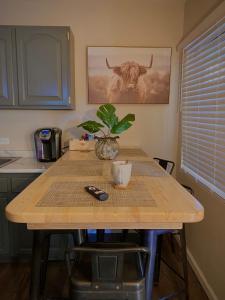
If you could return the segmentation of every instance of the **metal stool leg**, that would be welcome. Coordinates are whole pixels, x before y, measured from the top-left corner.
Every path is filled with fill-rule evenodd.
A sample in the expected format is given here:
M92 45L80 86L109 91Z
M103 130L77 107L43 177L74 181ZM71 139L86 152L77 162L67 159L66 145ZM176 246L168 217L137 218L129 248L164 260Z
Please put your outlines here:
M169 234L170 244L172 252L173 253L175 254L175 246L174 237L172 233Z
M85 229L78 229L76 232L76 234L74 234L74 244L77 245L81 245L83 242L88 241L88 237L87 230Z
M43 295L45 290L46 279L47 275L48 261L50 245L50 234L48 234L45 238L43 243L42 256L41 274L40 285L40 291L41 295Z
M128 234L129 230L127 229L123 229L122 232L122 241L126 242L125 241L127 240L128 236Z
M103 229L97 229L97 241L100 242L104 242L104 240L105 230Z
M146 234L145 245L149 248L150 252L150 264L148 272L146 275L146 300L152 300L152 296L154 277L155 263L157 244L157 239L158 235L156 230L146 230Z
M163 235L159 235L158 237L157 244L156 258L155 263L155 267L154 280L154 284L157 285L158 285L159 281L160 274L161 260L162 243L163 241Z
M185 228L184 225L182 230L180 230L181 249L182 262L183 268L184 279L185 289L185 300L188 300L189 298L189 294L188 290L189 286L188 281L188 265L187 258L186 243Z

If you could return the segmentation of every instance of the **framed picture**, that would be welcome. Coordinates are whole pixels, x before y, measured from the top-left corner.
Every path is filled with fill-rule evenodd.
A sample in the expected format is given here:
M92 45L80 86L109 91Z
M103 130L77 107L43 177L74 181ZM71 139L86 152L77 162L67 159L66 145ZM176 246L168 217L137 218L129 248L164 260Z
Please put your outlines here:
M169 104L170 84L171 60L171 48L118 47L88 47L87 51L88 61L88 102L91 104L113 103L124 104Z

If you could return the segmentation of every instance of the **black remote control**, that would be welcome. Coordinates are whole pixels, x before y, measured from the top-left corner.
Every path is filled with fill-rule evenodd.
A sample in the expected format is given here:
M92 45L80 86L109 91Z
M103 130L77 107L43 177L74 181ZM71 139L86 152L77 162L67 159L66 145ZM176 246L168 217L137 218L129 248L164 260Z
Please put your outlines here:
M87 186L86 185L85 190L93 196L98 200L100 201L104 201L108 199L109 195L105 192L99 189L94 186Z

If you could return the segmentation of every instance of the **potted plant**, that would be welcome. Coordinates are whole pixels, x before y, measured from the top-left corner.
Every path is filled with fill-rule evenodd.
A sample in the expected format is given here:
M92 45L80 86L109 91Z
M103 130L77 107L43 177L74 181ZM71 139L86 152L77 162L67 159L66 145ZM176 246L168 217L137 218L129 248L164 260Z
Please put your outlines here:
M111 104L106 104L100 106L96 114L98 118L103 122L101 123L96 121L90 120L80 124L76 127L81 127L85 130L92 134L99 132L101 132L102 136L96 136L97 141L95 146L95 150L96 154L99 159L114 159L119 151L119 146L117 142L117 138L119 138L118 134L120 134L125 131L132 126L132 122L136 121L135 120L135 114L128 114L120 120L116 114L116 108Z

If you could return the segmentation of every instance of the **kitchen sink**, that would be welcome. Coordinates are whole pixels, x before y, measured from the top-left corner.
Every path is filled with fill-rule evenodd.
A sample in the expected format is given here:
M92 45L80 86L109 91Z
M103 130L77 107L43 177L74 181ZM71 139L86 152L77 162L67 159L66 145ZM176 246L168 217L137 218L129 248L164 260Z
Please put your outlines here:
M0 157L0 168L5 166L17 160L18 159L20 158L18 157Z

